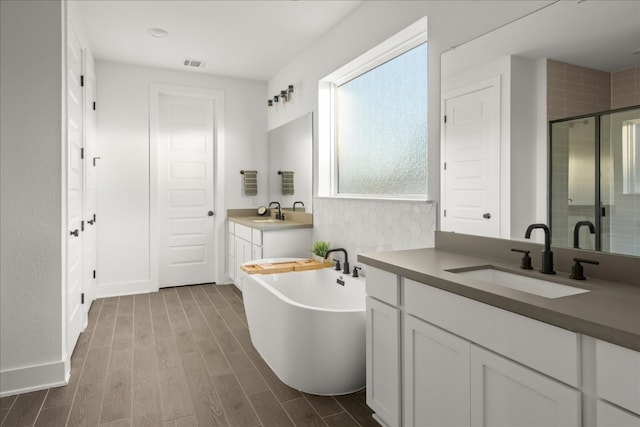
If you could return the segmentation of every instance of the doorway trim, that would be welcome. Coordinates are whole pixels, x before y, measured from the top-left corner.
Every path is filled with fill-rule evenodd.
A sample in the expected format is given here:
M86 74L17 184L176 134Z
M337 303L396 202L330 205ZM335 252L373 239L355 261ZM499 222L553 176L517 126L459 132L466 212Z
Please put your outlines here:
M225 121L224 112L225 104L223 91L203 88L152 83L150 87L149 118L149 134L150 138L149 159L149 246L150 250L149 277L153 290L159 290L159 248L158 244L159 222L158 189L158 154L157 150L159 137L159 117L160 95L194 96L207 98L214 102L214 163L215 167L214 180L214 249L216 253L214 259L215 283L223 283L225 252L225 214L226 210L224 202L225 198L223 182L224 182L224 149Z

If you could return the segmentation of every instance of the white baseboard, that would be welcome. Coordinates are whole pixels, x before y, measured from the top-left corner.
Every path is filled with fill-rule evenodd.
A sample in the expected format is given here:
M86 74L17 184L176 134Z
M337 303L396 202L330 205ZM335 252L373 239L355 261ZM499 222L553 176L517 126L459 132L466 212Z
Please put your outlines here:
M158 291L158 285L148 280L143 280L141 281L124 282L114 283L99 283L95 288L93 295L94 299L101 298L129 295L146 293Z
M69 381L70 371L69 360L64 360L56 362L2 371L0 373L0 397L18 394L66 385Z

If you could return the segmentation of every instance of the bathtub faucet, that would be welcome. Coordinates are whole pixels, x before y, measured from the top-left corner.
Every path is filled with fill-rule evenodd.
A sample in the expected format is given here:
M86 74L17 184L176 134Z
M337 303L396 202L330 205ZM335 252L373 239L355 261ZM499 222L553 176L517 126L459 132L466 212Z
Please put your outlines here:
M331 249L327 251L325 255L325 259L327 259L328 255L332 252L337 252L339 251L344 253L344 264L343 273L346 274L350 274L350 272L348 260L348 255L346 250L342 248L338 248L334 249Z

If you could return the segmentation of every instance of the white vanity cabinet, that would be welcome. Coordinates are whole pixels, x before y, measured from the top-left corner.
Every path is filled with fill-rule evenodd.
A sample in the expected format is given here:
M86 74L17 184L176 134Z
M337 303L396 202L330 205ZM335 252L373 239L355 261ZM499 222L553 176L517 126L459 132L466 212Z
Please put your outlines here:
M596 409L598 426L628 426L640 427L640 353L632 350L596 339L596 387L598 400Z
M390 426L400 425L401 401L401 388L400 337L398 333L400 326L400 311L397 307L398 303L398 284L396 275L374 268L368 268L366 282L366 318L366 375L367 391L366 395L367 403L376 413L375 418L380 422Z
M367 403L376 413L377 418L386 426L543 425L579 426L581 422L581 394L579 390L579 335L559 328L373 268L367 267Z
M233 221L228 221L228 246L229 250L228 259L228 268L229 276L236 285L241 289L241 280L243 273L240 268L242 264L255 259L289 257L309 258L311 243L311 228L288 228L282 229L276 228L265 230L252 227Z
M404 316L404 378L403 382L404 394L404 426L460 426L469 425L470 419L470 343L450 333L412 316Z

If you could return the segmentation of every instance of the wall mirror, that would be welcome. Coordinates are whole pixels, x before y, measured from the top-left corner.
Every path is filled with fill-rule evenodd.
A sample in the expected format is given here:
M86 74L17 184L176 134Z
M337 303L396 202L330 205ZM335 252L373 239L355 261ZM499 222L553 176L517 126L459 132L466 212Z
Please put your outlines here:
M629 111L604 118L597 130L593 120L582 116L638 105L640 65L640 1L593 1L571 2L553 2L533 13L444 53L441 59L441 90L443 94L461 85L488 78L487 73L496 73L494 68L487 65L502 61L503 66L498 73L503 88L509 89L501 95L501 138L507 138L510 150L505 151L511 162L510 174L501 176L501 183L509 188L506 198L500 197L510 219L511 229L497 237L522 239L522 228L533 219L546 217L552 226L553 244L557 246L573 246L573 228L581 219L599 223L600 237L592 236L588 226L579 229L580 248L600 250L629 255L640 255L640 195L634 190L640 171L633 161L640 162L632 149L640 146L639 142L631 142L629 129L638 129L636 116L631 117ZM560 134L608 133L601 136L602 144L577 148L573 145L566 155L565 175L549 173L562 149L558 144L549 157L550 122L575 117L575 123L558 124L556 142L561 145ZM636 84L619 89L610 84L608 98L603 102L594 82L600 74L612 76L621 74L625 70L634 73ZM600 192L603 187L601 196L606 196L607 214L614 213L619 217L620 230L625 229L625 242L620 241L622 233L611 233L609 219L599 218L593 214L601 207L588 192ZM554 211L552 181L566 189L566 194L555 195L567 201L564 207L573 212L558 223L561 213ZM586 169L579 165L588 159L600 164L598 173L606 172L611 178L604 187L600 182L593 165ZM612 181L621 184L616 200L612 200L613 190ZM554 74L559 68L565 76L563 83ZM596 75L581 72L583 68L597 70ZM569 168L578 179L569 182ZM614 152L620 153L619 160L610 160ZM525 147L532 145L536 148L527 152ZM626 133L626 138L610 139Z
M283 209L293 209L295 203L295 211L312 212L312 183L313 113L309 113L268 132L268 190L269 201L279 201Z

